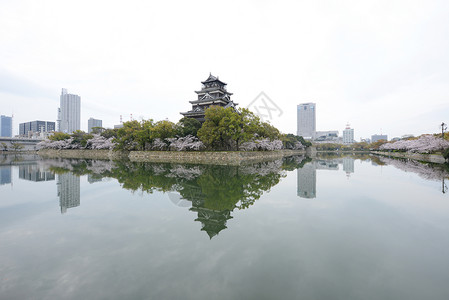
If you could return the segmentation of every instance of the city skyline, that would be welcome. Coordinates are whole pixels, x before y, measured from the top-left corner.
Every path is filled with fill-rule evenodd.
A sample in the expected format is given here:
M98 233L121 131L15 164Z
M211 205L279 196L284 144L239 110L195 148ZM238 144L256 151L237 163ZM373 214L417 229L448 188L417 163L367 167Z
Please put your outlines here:
M355 141L382 132L394 137L410 134L438 133L441 122L448 123L449 65L447 37L449 29L449 5L444 1L378 1L374 2L346 1L342 4L326 0L322 3L286 1L281 3L272 1L229 2L225 4L201 2L149 3L131 1L125 5L99 1L94 4L86 2L69 3L49 0L45 5L20 0L1 2L0 7L0 55L5 58L0 64L0 113L14 117L13 129L16 135L19 123L38 119L55 121L60 87L66 87L83 98L81 129L87 132L87 119L92 116L102 119L104 126L112 128L121 119L128 121L132 113L135 120L146 119L179 121L179 111L189 111L192 91L209 71L226 79L240 107L246 107L263 91L283 112L282 116L271 118L271 123L285 133L295 133L296 115L293 107L299 103L314 102L318 105L316 130L343 129L348 120L355 129ZM197 47L208 37L214 36L221 31L227 38L227 43L210 51L202 51ZM210 10L236 16L233 23L218 23ZM72 18L80 19L84 22L65 22ZM116 16L121 22L116 22L110 15ZM106 6L109 14L103 13Z

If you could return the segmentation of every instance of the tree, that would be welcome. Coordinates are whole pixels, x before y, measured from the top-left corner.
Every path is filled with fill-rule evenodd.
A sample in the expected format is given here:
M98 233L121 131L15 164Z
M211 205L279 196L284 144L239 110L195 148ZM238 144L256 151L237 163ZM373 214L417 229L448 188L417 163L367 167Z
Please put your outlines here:
M231 113L232 108L225 108L218 106L212 106L205 110L205 121L202 126L198 131L198 136L203 143L208 147L214 149L224 149L226 146L226 136L221 124L220 123L223 118L227 116Z
M69 139L71 137L70 134L65 133L61 132L56 132L48 138L53 141L60 141Z
M79 145L84 148L85 146L86 148L87 142L88 140L93 138L93 135L80 130L76 130L72 135L72 144Z
M173 138L176 134L176 128L174 123L167 120L162 120L164 121L158 121L158 122L154 124L154 126L151 131L152 131L152 137L155 138L159 138L162 140L164 140L168 138Z
M6 143L2 142L1 145L3 149L3 151L7 151L8 147L8 145Z
M110 137L115 138L117 137L117 135L118 129L104 129L106 130L102 131L100 135L107 139L112 138Z
M11 145L11 146L14 151L18 151L24 148L25 147L21 144L16 142L12 142Z
M189 135L196 136L198 131L201 127L201 123L197 120L192 118L184 117L176 124L176 134L181 137L185 137Z
M101 127L92 127L91 132L93 134L99 134L106 130L105 128Z

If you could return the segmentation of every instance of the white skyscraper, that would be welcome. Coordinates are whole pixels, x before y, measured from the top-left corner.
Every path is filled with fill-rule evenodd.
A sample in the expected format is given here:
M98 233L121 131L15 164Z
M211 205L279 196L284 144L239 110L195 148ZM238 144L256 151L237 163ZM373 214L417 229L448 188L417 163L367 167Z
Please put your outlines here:
M102 120L91 118L89 118L88 123L88 133L92 133L92 128L97 127L102 127Z
M60 98L60 106L58 110L58 121L57 119L58 127L58 131L67 133L71 133L77 130L80 130L80 96L72 94L68 94L66 89L63 88Z
M351 129L349 124L347 124L345 130L343 132L343 143L346 144L350 144L354 143L354 129Z
M297 135L308 139L312 139L315 137L316 129L316 103L304 103L297 106Z

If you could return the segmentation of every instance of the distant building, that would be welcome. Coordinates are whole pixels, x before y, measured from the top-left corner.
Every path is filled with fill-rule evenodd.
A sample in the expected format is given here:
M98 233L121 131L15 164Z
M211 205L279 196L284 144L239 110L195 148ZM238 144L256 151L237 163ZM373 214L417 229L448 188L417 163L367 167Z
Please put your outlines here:
M354 143L354 129L351 129L349 124L347 124L345 130L343 132L343 143L346 144L350 144Z
M234 107L238 104L233 102L230 98L233 93L227 92L227 84L223 82L217 77L210 74L206 81L201 82L202 84L202 89L194 92L197 93L198 99L193 101L189 101L192 105L192 109L187 112L180 112L184 117L193 118L203 123L205 120L205 110L211 106L220 106L225 108L230 107Z
M0 118L0 137L12 137L12 117L1 115Z
M371 138L371 142L374 143L380 140L383 140L388 141L388 136L386 135L372 135Z
M80 115L81 117L80 108L80 96L72 94L68 94L66 89L63 88L60 98L60 106L58 110L58 121L57 119L58 127L58 131L66 133L72 133L77 130L80 130Z
M88 133L92 133L92 128L95 127L102 127L102 120L91 118L89 118L88 123Z
M297 135L303 137L307 139L314 139L316 132L316 103L304 103L297 106Z
M337 142L339 141L339 137L338 136L339 132L337 131L316 131L314 140L316 141L327 142Z
M19 124L19 135L22 136L28 136L33 133L48 133L54 131L55 131L55 122L46 121L42 121L36 120L37 121L33 121Z
M124 124L123 126L123 122L122 124L114 125L114 129L118 129L123 128Z

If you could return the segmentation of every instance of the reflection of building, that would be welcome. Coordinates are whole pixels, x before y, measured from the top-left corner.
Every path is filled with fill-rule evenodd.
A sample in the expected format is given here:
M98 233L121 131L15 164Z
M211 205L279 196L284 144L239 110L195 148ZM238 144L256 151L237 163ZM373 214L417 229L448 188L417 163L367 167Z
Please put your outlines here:
M60 202L61 213L65 213L68 208L76 207L80 205L80 177L77 176L71 173L65 173L61 174L58 174L57 179L57 185L58 195Z
M11 166L0 166L0 185L10 184L12 182L11 179Z
M297 195L302 198L316 198L316 166L315 162L310 162L305 164L302 168L297 168Z
M60 98L60 107L58 110L58 131L67 133L71 133L77 130L80 130L80 109L81 105L80 96L72 94L68 94L66 89L62 89L62 92Z
M91 118L89 118L88 123L88 133L92 133L92 128L97 127L102 127L102 120Z
M12 137L12 117L7 116L3 115L0 115L0 137Z
M354 173L354 159L350 157L343 157L342 161L343 165L343 171L347 173L345 174L349 177L350 174L353 173Z
M304 103L297 106L297 135L308 139L312 139L315 137L316 129L316 103Z
M327 160L316 160L316 169L325 170L339 170L339 161L334 159L329 159Z
M227 84L223 82L216 77L210 74L206 81L202 82L202 87L201 91L195 91L198 95L198 99L193 101L189 101L192 105L192 110L185 112L180 113L185 117L194 118L201 122L205 122L205 111L209 106L234 107L238 104L233 102L230 98L232 93L228 92L226 88Z
M19 168L19 178L21 179L33 181L37 182L40 181L48 181L55 180L55 174L49 171L44 171L46 170L42 167L38 165L33 165L29 164L31 165L20 165Z

